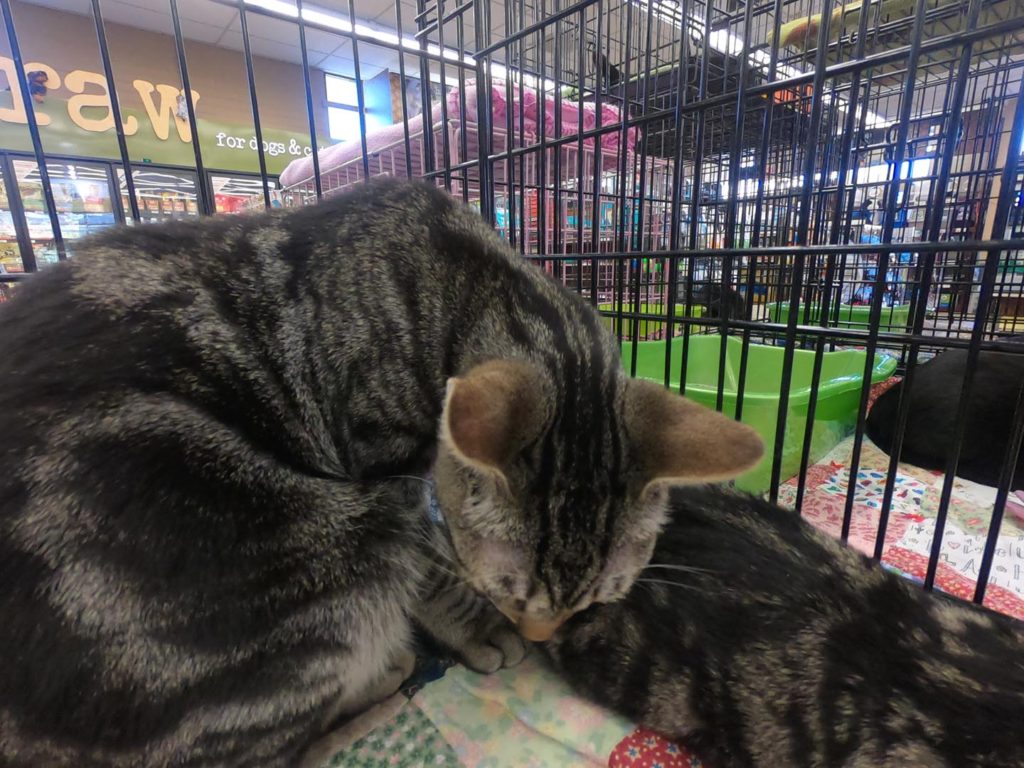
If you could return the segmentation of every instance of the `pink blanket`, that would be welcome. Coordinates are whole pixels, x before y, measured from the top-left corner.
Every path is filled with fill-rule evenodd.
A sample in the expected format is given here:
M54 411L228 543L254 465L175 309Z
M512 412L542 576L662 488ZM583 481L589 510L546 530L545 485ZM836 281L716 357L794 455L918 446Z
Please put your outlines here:
M518 144L530 144L536 141L540 131L540 95L536 89L523 87L521 106L519 85L512 86L513 125ZM583 102L583 128L585 132L600 127L615 127L600 137L603 150L614 156L619 149L621 112L615 105L603 104L599 115L595 103ZM454 88L448 95L446 105L449 122L461 119L461 104L464 93L466 123L472 126L471 156L463 160L474 159L477 146L475 131L478 114L476 81L469 80L464 92ZM318 154L321 177L360 158L362 150L360 141L346 141L320 150ZM372 156L391 149L404 153L405 131L400 122L367 134L366 141L368 155ZM492 125L496 131L505 132L509 110L505 82L493 80L491 99ZM291 162L280 176L281 184L287 188L313 179L312 157L304 157ZM561 137L578 135L580 104L564 99L561 103ZM551 95L544 95L544 132L548 138L555 138L555 98ZM409 118L410 136L415 143L422 135L423 124L421 114ZM431 124L436 132L440 130L442 111L439 103L433 108ZM633 149L637 136L637 128L628 128L627 149ZM519 108L522 112L522 127L527 136L518 139L520 129ZM593 148L594 138L584 140L585 146Z
M621 133L621 112L616 106L605 103L601 104L600 123L596 103L583 102L583 131L587 132L599 127L606 128L614 125L614 129L602 135L602 147L612 153L617 152ZM513 83L510 89L501 81L492 81L491 109L492 113L492 126L499 131L506 128L509 109L508 92L511 91L514 131L519 132L520 87ZM541 119L539 105L540 94L535 88L522 87L522 126L528 135L539 136ZM578 101L563 99L560 104L562 125L561 137L578 135L580 106ZM549 138L555 137L556 100L553 95L544 95L544 133ZM471 80L466 83L466 121L476 123L478 112L476 82ZM456 89L449 94L447 102L449 116L459 116L462 93ZM636 142L637 128L628 128L627 133L627 148L632 149ZM592 148L594 139L586 139L584 145Z
M318 154L321 177L356 159L361 157L362 150L360 141L348 141L337 143L320 150ZM390 148L403 146L405 138L405 132L402 123L396 123L366 134L367 153L371 156ZM280 182L285 188L312 180L314 173L312 157L307 156L293 161L285 168L280 177ZM422 114L409 118L409 130L411 138L422 134ZM441 119L441 105L435 105L433 112L432 125L436 125Z

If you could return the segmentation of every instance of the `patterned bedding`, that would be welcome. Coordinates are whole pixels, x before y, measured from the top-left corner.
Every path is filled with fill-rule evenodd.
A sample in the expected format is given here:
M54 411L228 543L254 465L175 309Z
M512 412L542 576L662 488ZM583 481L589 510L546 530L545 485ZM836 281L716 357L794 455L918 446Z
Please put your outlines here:
M944 474L901 463L898 469L882 560L885 564L917 582L925 578ZM936 581L938 588L967 600L973 597L996 494L995 489L955 477ZM838 537L841 530L854 437L848 437L808 471L802 515L821 530ZM986 606L1024 620L1024 522L1007 508L999 534L985 599ZM849 544L868 554L873 553L889 461L889 457L865 438L858 472ZM781 487L779 503L793 507L797 486L795 477Z
M602 768L606 766L638 768L697 768L701 764L686 750L578 698L533 654L517 668L483 676L459 666L450 667L440 679L397 695L350 724L336 742L337 751L323 768L424 768L428 766L455 768Z

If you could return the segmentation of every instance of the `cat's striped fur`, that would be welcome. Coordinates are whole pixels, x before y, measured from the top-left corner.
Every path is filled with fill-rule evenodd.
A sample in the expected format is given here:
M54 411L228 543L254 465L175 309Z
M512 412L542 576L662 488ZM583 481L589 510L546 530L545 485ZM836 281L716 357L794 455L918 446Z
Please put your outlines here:
M1024 764L1024 628L1016 621L945 597L926 593L816 531L798 515L755 498L715 488L674 490L667 525L649 566L623 601L595 607L572 618L545 648L579 691L669 736L690 743L712 768L1021 768Z
M761 448L748 432L653 388L626 384L614 346L589 306L518 259L469 209L428 185L379 180L309 210L116 229L80 245L74 259L33 278L0 313L0 762L15 767L291 766L329 722L392 691L408 671L411 616L481 669L517 661L524 648L509 623L480 599L426 594L432 565L459 573L497 600L522 590L524 604L505 609L529 634L551 625L595 596L608 567L620 583L649 554L663 505L645 486L660 477L726 474L756 461ZM437 488L456 549L449 563L428 555L422 476L436 459ZM640 448L687 440L681 460ZM714 441L731 428L739 453ZM451 601L473 609L450 615ZM643 415L640 402L664 413Z

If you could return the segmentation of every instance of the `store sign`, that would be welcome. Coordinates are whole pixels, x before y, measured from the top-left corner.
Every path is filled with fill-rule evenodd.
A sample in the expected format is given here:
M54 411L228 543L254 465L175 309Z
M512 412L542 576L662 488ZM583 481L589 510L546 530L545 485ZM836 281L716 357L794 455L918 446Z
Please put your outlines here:
M71 71L62 79L58 72L44 63L34 62L25 65L26 72L41 71L46 73L46 88L51 92L63 86L74 94L66 103L67 114L73 124L86 131L103 132L114 129L114 120L106 79L102 74L80 70ZM159 139L167 141L173 124L181 141L191 142L191 133L188 121L176 117L177 100L181 90L175 86L166 84L153 84L143 80L133 80L133 86L145 110L150 127ZM27 124L28 120L20 90L25 80L17 76L15 62L7 57L0 57L0 72L11 86L13 101L12 106L0 108L0 121ZM134 136L139 130L139 119L130 115L124 122L123 129L126 136ZM38 110L37 121L40 126L49 126L52 121L50 116ZM90 107L102 111L102 117L88 116L86 112ZM200 94L192 90L193 103L199 102ZM99 93L84 93L89 86L95 87Z
M269 141L264 137L263 144L264 152L270 159L286 155L293 157L309 156L312 152L309 145L301 145L295 139L291 139L286 146L285 142ZM258 140L255 134L249 136L247 140L245 136L229 135L223 131L216 133L216 147L224 147L238 151L246 151L257 152Z
M100 73L78 70L62 75L45 63L33 62L25 65L26 72L41 71L46 73L48 94L44 103L35 104L35 113L46 152L58 154L114 159L119 157L114 130L115 126L106 78ZM134 107L123 95L121 101L122 127L132 160L186 166L195 165L191 131L187 115L179 114L179 98L183 92L177 85L132 80L132 101L142 106ZM204 164L215 169L255 172L259 170L258 144L253 130L223 124L197 117L197 128ZM0 148L31 151L31 143L26 127L28 122L20 89L25 82L24 77L18 77L14 60L0 56L0 72L11 86L11 91L0 95ZM277 174L292 160L312 153L308 135L263 128L263 145L268 171ZM55 92L62 87L73 94L65 100L56 97ZM199 105L202 94L192 89L193 104Z

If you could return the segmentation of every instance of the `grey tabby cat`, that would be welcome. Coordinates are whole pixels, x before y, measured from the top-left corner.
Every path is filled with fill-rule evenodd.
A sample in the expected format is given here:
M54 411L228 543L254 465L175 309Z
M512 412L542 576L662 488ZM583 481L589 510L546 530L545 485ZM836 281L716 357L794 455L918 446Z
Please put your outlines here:
M310 744L337 720L394 691L413 664L408 644L413 620L482 671L517 662L524 650L518 634L543 640L572 612L624 592L653 549L667 482L730 476L756 463L762 446L751 430L646 383L626 381L612 341L590 306L520 260L476 215L431 186L381 180L313 208L269 215L117 229L80 245L75 259L30 280L0 314L0 762L15 767L262 766L315 765L330 747ZM433 471L454 547L431 539L422 474ZM457 571L479 591L451 579Z
M545 647L565 676L584 694L694 748L711 768L1021 768L1024 764L1024 629L1019 622L944 596L927 594L814 529L796 514L756 498L713 488L673 490L666 524L648 568L622 601L593 607L569 620Z

